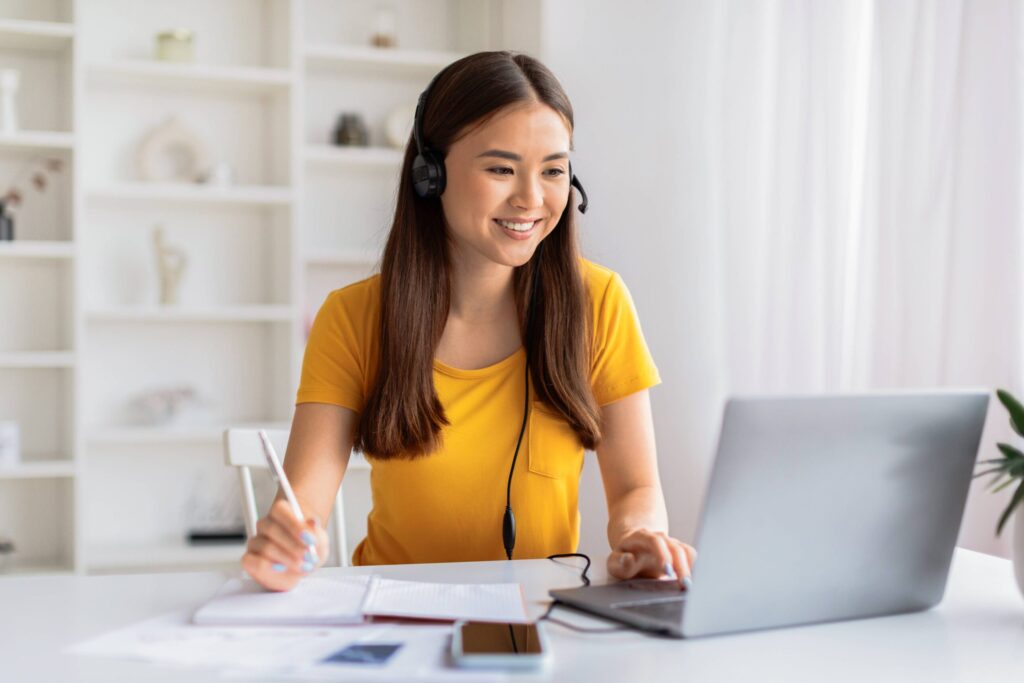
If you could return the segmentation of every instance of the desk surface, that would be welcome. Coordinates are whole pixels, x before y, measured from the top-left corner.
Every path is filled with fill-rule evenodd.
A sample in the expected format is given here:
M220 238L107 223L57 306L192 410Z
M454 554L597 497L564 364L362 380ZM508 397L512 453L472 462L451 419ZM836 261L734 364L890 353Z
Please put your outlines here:
M515 680L644 681L667 680L706 681L756 680L767 681L1024 681L1024 601L1018 593L1008 561L958 548L944 601L935 609L915 614L691 640L664 639L630 631L607 634L582 634L548 623L553 655L550 668L542 674L514 675ZM33 576L0 578L0 681L219 680L218 671L168 669L138 662L61 654L67 646L134 622L201 603L217 589L226 577L218 572L110 576ZM577 558L563 564L545 560L323 569L322 574L375 572L394 578L458 582L522 582L534 617L546 609L548 589L578 585ZM558 608L553 614L579 625L600 626L607 622ZM604 579L603 563L597 560L590 573L597 583Z

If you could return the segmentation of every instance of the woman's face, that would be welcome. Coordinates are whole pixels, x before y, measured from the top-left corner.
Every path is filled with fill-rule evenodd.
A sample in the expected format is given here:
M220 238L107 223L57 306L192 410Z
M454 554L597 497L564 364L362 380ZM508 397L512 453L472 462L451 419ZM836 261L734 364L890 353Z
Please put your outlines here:
M527 263L540 243L556 226L567 204L569 191L568 158L571 136L565 120L554 109L540 103L511 106L451 144L445 159L447 181L441 200L455 259L497 264L514 267Z

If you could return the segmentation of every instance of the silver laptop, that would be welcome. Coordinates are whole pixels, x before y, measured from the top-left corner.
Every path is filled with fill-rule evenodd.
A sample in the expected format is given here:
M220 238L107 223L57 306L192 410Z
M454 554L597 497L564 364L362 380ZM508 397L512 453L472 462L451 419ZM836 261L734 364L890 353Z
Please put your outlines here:
M675 581L639 580L549 592L557 601L634 626L679 637L692 637L927 610L942 599L990 398L987 390L859 395L735 398L726 403L718 446L695 545L699 554L693 570L691 590L682 594Z

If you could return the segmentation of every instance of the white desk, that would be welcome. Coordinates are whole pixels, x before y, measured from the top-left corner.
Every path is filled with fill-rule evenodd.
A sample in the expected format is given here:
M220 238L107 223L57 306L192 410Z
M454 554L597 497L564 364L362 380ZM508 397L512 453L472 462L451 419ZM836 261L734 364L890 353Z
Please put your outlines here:
M1024 680L1024 603L1015 586L1009 561L958 549L944 601L936 609L916 614L692 640L657 638L630 631L601 635L581 634L548 623L554 659L544 675L513 675L515 680L628 681L936 681L991 682ZM93 577L37 576L0 578L0 681L197 681L220 680L216 671L166 669L138 662L60 654L66 646L131 623L202 602L220 586L225 576L214 572ZM546 607L548 588L577 586L578 570L546 560L324 569L323 574L377 572L391 577L438 581L515 581L523 583L532 612L538 614ZM583 625L598 626L606 623L557 608L553 615ZM604 578L603 558L596 558L590 574L596 583Z

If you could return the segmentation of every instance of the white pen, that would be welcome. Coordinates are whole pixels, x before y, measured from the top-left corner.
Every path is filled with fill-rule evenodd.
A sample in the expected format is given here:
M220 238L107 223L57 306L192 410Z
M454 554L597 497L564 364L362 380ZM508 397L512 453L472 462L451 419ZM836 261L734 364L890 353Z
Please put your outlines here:
M304 522L305 518L303 514L274 448L265 431L261 429L258 433L263 449L266 458L273 476L280 486L295 516L300 522ZM309 553L312 558L311 563L315 565L318 559L314 543L308 544Z

